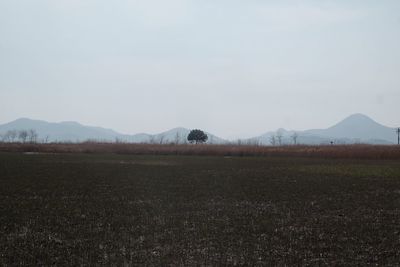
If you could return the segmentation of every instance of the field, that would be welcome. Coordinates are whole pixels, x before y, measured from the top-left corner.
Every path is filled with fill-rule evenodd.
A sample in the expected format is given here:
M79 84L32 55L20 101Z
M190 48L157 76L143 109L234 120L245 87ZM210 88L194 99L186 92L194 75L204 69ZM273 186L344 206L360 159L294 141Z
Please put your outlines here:
M400 261L400 159L371 159L300 157L282 154L278 156L250 157L164 155L138 155L103 153L84 154L80 153L40 153L2 152L0 156L0 266L28 265L32 266L49 265L148 265L153 266L188 265L311 265L397 265Z
M124 143L100 143L96 142L74 143L50 143L46 144L40 143L3 143L0 143L0 151L5 152L26 152L49 153L107 153L120 154L143 155L190 155L213 156L237 156L244 157L249 156L266 157L305 157L328 158L373 159L385 159L400 160L400 146L376 145L356 144L358 145L323 145L317 146L295 145L273 146L241 145L218 145L162 144L146 144Z

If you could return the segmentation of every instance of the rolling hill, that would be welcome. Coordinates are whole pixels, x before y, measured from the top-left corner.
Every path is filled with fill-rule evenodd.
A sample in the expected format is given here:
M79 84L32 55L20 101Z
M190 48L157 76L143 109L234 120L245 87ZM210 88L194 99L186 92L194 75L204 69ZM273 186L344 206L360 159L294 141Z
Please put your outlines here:
M278 131L283 135L282 142L285 144L289 144L293 143L293 139L291 137L295 132L298 136L297 143L302 144L328 144L331 142L338 144L353 144L357 143L378 144L393 144L397 142L397 137L394 129L380 124L363 114L353 114L333 126L326 129L314 129L303 131L288 131L284 129L280 129L275 132L269 132L257 137L251 139L255 140L259 140L260 143L265 144L270 144L270 140L272 136L276 136Z
M10 130L25 130L34 129L38 134L40 140L46 140L50 142L80 142L91 140L110 142L151 143L185 143L188 134L190 130L186 128L180 127L156 134L141 133L132 135L122 134L110 129L100 127L86 126L76 122L70 121L57 123L22 118L5 124L0 125L0 136ZM353 114L333 126L326 129L314 129L303 131L288 131L281 128L274 132L268 132L253 138L242 140L241 143L271 145L271 136L277 136L278 132L282 137L282 144L293 144L293 133L298 134L297 143L302 144L314 145L335 143L340 144L369 143L367 144L393 144L397 142L397 137L394 129L380 124L367 116L362 114ZM207 132L209 138L208 143L217 144L222 144L229 143L229 141Z
M169 130L155 135L144 133L129 135L119 133L113 130L100 127L86 126L79 123L71 121L56 123L39 120L34 120L26 118L22 118L2 125L0 125L0 136L10 130L25 130L34 129L38 134L40 140L46 140L50 142L81 142L91 140L109 142L113 142L117 141L121 142L142 143L170 143L175 142L184 143L190 130L182 127ZM208 143L212 143L217 144L226 143L227 141L210 133L207 133L209 137Z

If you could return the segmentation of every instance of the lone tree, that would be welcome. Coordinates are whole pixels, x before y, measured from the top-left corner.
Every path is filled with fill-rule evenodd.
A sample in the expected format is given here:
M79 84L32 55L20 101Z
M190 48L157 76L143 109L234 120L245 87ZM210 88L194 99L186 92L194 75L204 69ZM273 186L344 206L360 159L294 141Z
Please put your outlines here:
M204 131L197 129L193 129L195 130L191 130L187 138L187 140L191 143L195 142L196 144L201 143L207 142L208 138L207 134L203 132Z

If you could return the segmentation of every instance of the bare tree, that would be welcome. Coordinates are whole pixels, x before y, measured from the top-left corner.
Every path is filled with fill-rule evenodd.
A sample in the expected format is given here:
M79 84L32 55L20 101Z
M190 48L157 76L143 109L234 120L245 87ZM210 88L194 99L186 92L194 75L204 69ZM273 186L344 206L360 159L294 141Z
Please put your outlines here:
M175 138L175 142L173 143L178 144L179 144L181 139L180 136L179 132L176 132Z
M280 146L282 145L283 133L281 129L279 129L276 134L276 138L279 145Z
M25 143L28 137L28 131L24 130L20 130L18 134L18 138L22 141L21 142Z
M297 145L297 142L298 136L297 132L293 132L293 135L292 133L291 137L293 141L293 144L296 145Z
M122 138L116 137L115 138L115 143L124 143L124 140Z
M256 138L250 138L252 139L247 139L244 144L250 146L259 146L260 144L260 140Z
M28 132L28 136L27 136L30 143L36 143L37 141L38 135L36 131L37 130L31 129Z
M4 133L2 137L2 141L5 142L9 142L10 140L10 131L8 131Z
M398 136L398 145L400 145L400 128L398 128L397 130L396 128L396 132Z
M214 137L215 136L211 135L209 137L209 144L213 144L214 142Z
M272 146L275 146L277 142L275 135L273 135L269 138L271 139L269 140Z
M164 142L165 137L162 133L162 135L160 135L159 140L159 144L163 144Z
M188 135L183 135L182 138L181 142L183 143L181 144L187 144L188 143L187 136Z
M150 137L149 135L149 143L151 144L155 144L155 138L152 134Z
M16 138L17 138L18 134L16 130L9 130L3 134L2 139L5 142L15 142Z
M10 141L13 142L17 139L18 134L16 130L12 130L8 131L9 133Z
M260 146L261 142L258 138L253 139L253 143L252 141L253 145L258 146Z

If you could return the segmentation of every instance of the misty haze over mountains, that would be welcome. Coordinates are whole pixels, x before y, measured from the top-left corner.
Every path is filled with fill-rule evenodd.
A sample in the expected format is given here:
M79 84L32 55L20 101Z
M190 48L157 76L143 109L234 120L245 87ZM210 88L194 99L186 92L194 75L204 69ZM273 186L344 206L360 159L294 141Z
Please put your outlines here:
M288 131L284 129L279 129L273 132L268 132L252 138L240 140L239 143L246 144L252 144L271 145L271 139L278 135L282 135L281 144L294 144L293 134L297 135L297 144L317 145L320 144L329 144L333 142L337 144L353 144L357 143L378 144L393 144L397 142L397 138L395 129L379 124L367 116L362 114L355 114L350 116L333 126L326 129L314 129L303 131ZM0 126L0 135L4 136L7 131L14 130L26 130L33 129L37 132L39 141L45 140L49 142L81 142L89 140L111 142L150 143L185 143L188 134L190 130L182 127L173 129L157 134L153 134L142 133L131 135L122 134L110 129L99 127L85 126L75 122L66 122L54 123L38 120L23 118L1 125ZM222 144L232 142L238 142L238 140L227 140L207 132L209 138L207 143L216 144Z
M312 145L323 144L328 144L331 142L338 144L353 144L357 143L378 144L393 144L397 142L397 138L395 129L379 124L367 116L362 114L353 114L340 122L326 129L314 129L303 131L287 131L284 129L279 129L283 136L283 143L288 144L293 142L290 137L296 132L298 136L297 141L298 144L308 144ZM269 143L271 137L278 132L269 132L252 139L259 139L262 144L265 144Z

